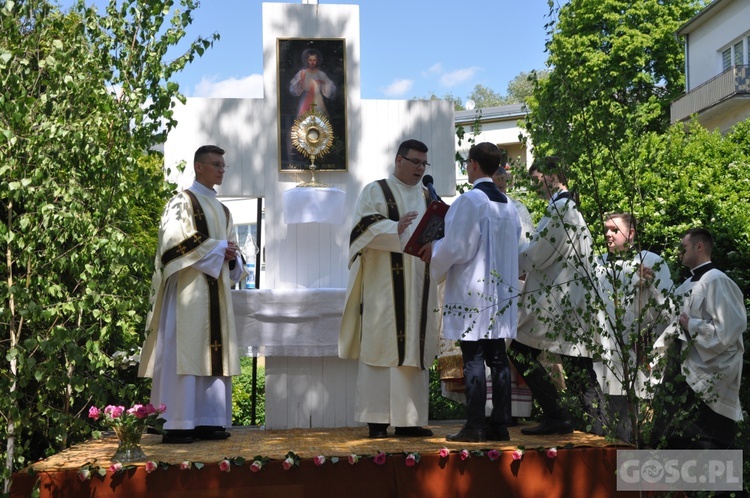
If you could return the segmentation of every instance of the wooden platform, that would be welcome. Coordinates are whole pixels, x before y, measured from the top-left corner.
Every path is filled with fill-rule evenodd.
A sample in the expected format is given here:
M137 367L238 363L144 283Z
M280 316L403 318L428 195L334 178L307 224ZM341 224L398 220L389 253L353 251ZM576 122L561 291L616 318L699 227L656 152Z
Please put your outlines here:
M116 473L109 469L117 444L113 435L81 444L33 465L33 475L26 470L15 474L11 497L28 496L35 484L40 487L40 497L116 497L269 496L302 497L325 496L476 496L487 491L494 497L502 488L504 496L617 496L615 476L617 448L626 446L593 435L577 432L568 435L536 437L522 435L518 426L510 428L511 440L507 442L448 443L445 436L461 429L457 424L430 425L435 435L429 438L405 438L369 439L365 428L267 430L245 427L231 428L232 437L223 441L199 441L185 445L164 445L158 435L144 435L142 447L149 460L159 464L157 469L149 473L144 462L131 465ZM299 457L299 465L289 470L283 470L282 462L290 450ZM269 462L259 473L251 472L250 465L256 456L268 457ZM230 472L222 472L218 463L224 459L245 464L231 466ZM407 466L407 453L419 454L419 463ZM85 466L93 473L89 479L81 479L80 471ZM373 458L380 452L386 453L385 463L377 464ZM358 464L350 465L346 458L353 454L360 456ZM524 449L523 458L515 461L512 453L520 448ZM316 465L313 458L319 455L327 457L324 465ZM557 457L550 458L545 450L554 447L558 449ZM489 450L499 450L499 457L493 460L488 457ZM188 470L180 470L180 464L187 461L194 465ZM469 450L470 457L462 460L460 450ZM444 447L451 452L446 458L439 455ZM102 469L103 477L97 474L97 469ZM204 464L200 470L195 463Z

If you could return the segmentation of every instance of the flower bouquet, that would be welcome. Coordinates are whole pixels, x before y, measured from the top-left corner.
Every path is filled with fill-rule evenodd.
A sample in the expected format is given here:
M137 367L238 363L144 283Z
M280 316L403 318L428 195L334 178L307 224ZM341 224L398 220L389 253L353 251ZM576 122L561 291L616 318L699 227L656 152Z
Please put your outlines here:
M111 460L122 463L145 461L146 457L140 446L141 438L146 427L154 428L158 432L163 432L163 425L167 421L159 416L166 411L166 406L162 403L157 409L151 404L143 405L137 404L128 409L122 406L109 405L102 410L94 406L89 409L89 418L101 421L116 433L119 442L118 449Z

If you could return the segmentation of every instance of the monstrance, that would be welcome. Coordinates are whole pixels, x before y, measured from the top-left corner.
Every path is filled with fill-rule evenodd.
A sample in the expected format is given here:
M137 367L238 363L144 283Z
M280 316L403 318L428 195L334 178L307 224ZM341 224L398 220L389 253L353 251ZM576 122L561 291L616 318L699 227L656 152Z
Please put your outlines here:
M291 133L292 143L297 150L306 157L309 157L311 161L310 170L312 174L310 182L303 182L297 185L299 187L329 187L326 184L317 182L315 178L315 159L325 154L330 150L333 140L333 131L330 123L326 117L315 110L313 105L313 108L297 118L294 123L291 129Z

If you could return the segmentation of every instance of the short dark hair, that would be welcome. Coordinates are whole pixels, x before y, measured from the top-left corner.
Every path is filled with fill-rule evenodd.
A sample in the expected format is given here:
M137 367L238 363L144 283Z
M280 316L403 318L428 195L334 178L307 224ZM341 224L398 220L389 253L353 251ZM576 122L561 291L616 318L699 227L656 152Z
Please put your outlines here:
M530 168L529 169L529 174L538 171L545 175L555 175L561 184L567 185L567 179L563 171L560 158L557 156L545 156L547 157L535 159Z
M410 139L405 141L400 144L397 151L397 155L404 157L408 154L410 150L415 150L419 152L427 153L428 149L426 145L422 142L414 139Z
M699 242L703 243L707 253L710 257L714 244L714 240L712 234L706 229L698 227L687 230L682 237L689 236L689 240L693 245Z
M636 230L636 217L631 213L612 212L605 215L605 219L615 218L619 218L623 220L627 224L629 229Z
M210 154L217 154L222 155L226 152L223 149L215 145L203 145L197 149L194 155L194 162L199 162L203 159L205 155Z
M479 165L481 170L486 174L490 176L493 176L500 166L502 158L502 152L495 144L488 142L483 142L478 144L472 145L469 151L467 160L475 160Z

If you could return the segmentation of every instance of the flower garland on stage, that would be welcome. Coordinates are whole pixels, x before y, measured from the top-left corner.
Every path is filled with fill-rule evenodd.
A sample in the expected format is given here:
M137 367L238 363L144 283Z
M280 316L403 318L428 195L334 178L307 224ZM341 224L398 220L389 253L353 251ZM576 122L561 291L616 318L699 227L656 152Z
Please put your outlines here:
M79 469L78 476L81 481L89 480L94 476L105 477L107 473L114 474L122 473L137 468L138 465L116 463L103 467L98 466L93 462L88 462ZM439 450L439 458L448 459L451 453L456 453L462 462L473 458L487 457L490 461L497 461L504 451L495 449L483 450L451 450L445 447ZM206 464L199 462L184 461L178 464L173 464L161 461L146 461L144 466L147 473L176 467L181 470L202 469ZM376 455L360 454L350 454L344 460L353 466L366 458L378 465L383 465L387 462L387 458L396 454L379 451ZM231 472L233 466L242 467L247 460L243 457L225 457L217 464L222 472ZM257 455L250 460L249 470L254 473L259 472L272 460L268 456ZM300 466L300 457L290 450L282 461L282 468L288 471ZM420 462L421 456L419 452L404 451L404 464L408 467L414 467ZM323 455L316 455L312 459L315 466L322 466L329 462L336 465L342 458L337 456L327 457ZM555 459L558 454L558 447L543 448L539 446L536 450L550 459ZM521 462L526 449L521 445L511 452L512 458L512 463ZM572 448L573 444L568 444L564 448Z

